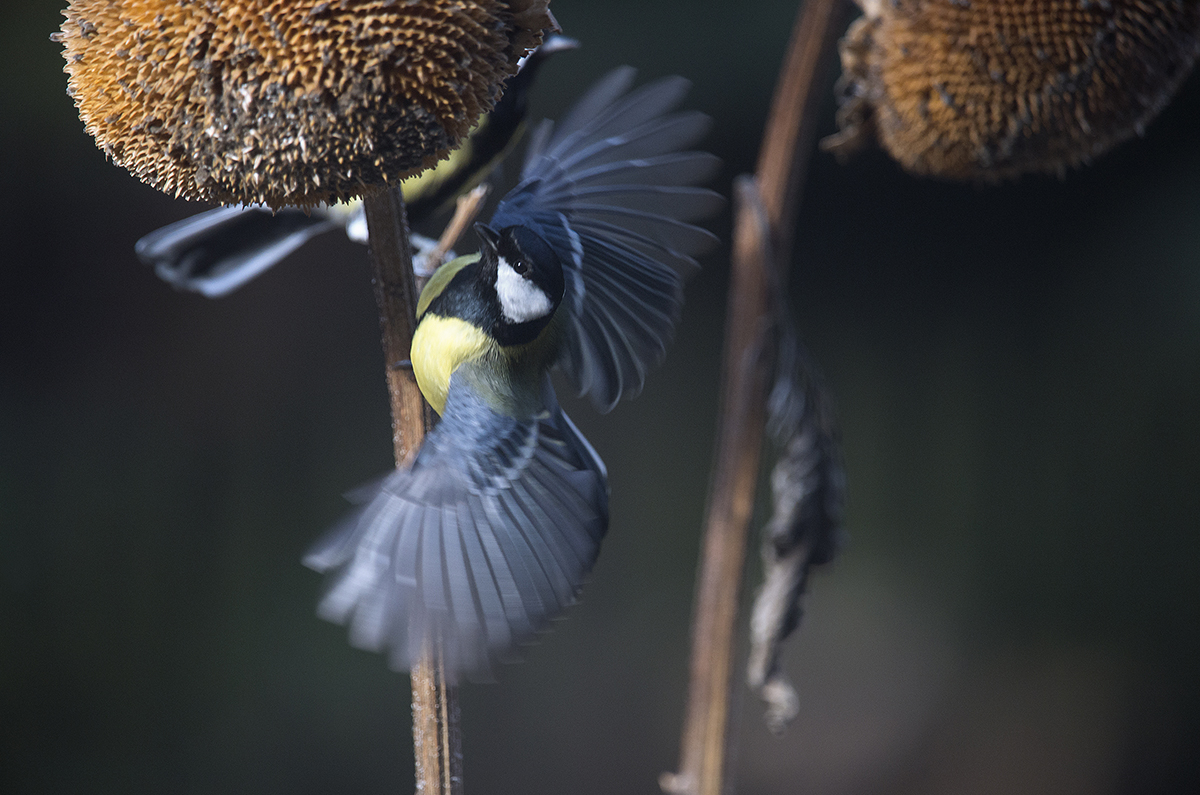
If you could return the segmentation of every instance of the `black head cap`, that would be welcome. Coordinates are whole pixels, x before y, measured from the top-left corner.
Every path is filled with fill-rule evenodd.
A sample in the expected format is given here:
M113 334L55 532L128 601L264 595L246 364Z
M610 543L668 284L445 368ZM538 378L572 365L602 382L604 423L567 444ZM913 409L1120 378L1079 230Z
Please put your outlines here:
M479 277L481 282L488 283L494 292L499 313L496 336L505 344L530 341L548 324L564 295L565 283L561 261L554 249L532 230L523 226L509 226L498 232L482 224L476 224L475 229L481 240Z

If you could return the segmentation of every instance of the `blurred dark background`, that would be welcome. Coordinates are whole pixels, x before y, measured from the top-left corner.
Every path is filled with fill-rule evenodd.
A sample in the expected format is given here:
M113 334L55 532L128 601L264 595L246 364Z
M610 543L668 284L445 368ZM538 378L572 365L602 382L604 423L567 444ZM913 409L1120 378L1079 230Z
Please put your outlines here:
M802 694L802 714L784 739L768 736L752 696L742 702L739 790L745 793L1200 793L1200 783L1200 303L1200 80L1192 79L1148 132L1085 170L987 189L912 179L877 152L844 166L821 154L814 159L799 221L792 284L800 324L837 397L850 483L849 548L814 581L788 667ZM331 234L236 294L219 302L173 292L133 258L137 237L202 208L165 197L106 162L78 122L50 33L59 26L62 0L5 0L0 12L0 465L0 791L15 793L399 793L411 788L408 681L313 615L321 579L298 564L303 550L346 508L341 493L390 466L389 421L365 249ZM693 282L678 343L641 398L602 418L583 405L571 411L611 469L613 526L591 584L567 619L493 685L465 687L463 698L467 791L539 793L657 792L656 776L676 765L699 525L710 468L726 266L718 253ZM727 161L719 188L751 167L795 4L556 0L555 14L585 48L551 63L535 92L534 116L556 115L595 78L616 64L633 63L648 77L680 72L696 82L689 102L716 119L707 145ZM833 131L831 97L821 124Z

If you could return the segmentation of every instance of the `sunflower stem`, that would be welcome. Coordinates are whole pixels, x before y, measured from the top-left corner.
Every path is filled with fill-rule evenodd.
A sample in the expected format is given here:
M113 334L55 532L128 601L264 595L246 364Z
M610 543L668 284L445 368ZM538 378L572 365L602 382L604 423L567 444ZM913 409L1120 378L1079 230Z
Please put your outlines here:
M409 360L418 295L413 272L411 245L403 198L398 187L364 198L375 294L380 315L386 374L392 413L394 451L397 468L410 464L434 418L421 394L411 368L393 367L393 363ZM431 639L411 673L414 751L416 764L416 792L425 795L460 795L463 791L461 745L457 689L447 683L439 639Z
M846 10L845 0L806 0L798 11L788 52L781 68L757 166L757 177L741 177L736 184L734 232L716 456L707 512L694 608L689 688L678 771L659 778L664 791L678 795L719 795L732 791L733 767L731 732L738 604L761 459L771 342L770 290L785 286L784 269L788 261L799 196L815 134L815 118L821 102L817 90Z

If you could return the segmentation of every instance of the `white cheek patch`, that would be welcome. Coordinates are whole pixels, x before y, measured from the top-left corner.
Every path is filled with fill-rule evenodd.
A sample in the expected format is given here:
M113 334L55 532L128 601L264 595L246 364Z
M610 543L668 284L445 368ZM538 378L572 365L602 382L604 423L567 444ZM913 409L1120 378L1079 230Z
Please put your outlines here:
M531 281L519 275L503 257L498 260L496 288L502 315L507 322L515 324L528 322L548 316L553 311L553 305L549 297Z

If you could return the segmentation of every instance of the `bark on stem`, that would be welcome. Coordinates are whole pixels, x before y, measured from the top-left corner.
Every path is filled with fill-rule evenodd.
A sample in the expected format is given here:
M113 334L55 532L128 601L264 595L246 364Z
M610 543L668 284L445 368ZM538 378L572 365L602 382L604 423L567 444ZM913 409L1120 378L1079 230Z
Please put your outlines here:
M788 52L781 68L756 167L761 199L773 238L773 247L781 278L786 276L800 195L816 134L818 113L826 96L821 92L838 37L845 28L853 6L846 0L807 0L798 12ZM786 287L786 277L779 284Z
M753 212L758 202L746 200L745 191L757 191L753 178L741 178L735 198L738 219L735 228L716 461L708 508L694 611L689 690L678 773L660 778L663 790L680 795L719 795L727 790L729 775L728 731L730 719L736 619L764 427L767 363L763 353L767 330L766 315L768 282L761 252L768 243L763 225L743 223L742 219Z
M731 696L736 645L735 631L749 529L761 459L768 371L766 351L770 326L770 287L786 283L781 272L773 276L767 270L788 261L799 193L815 133L816 87L844 19L845 0L807 0L798 12L787 55L782 66L757 166L757 178L738 181L717 447L694 610L689 688L678 773L664 775L659 781L665 791L685 795L721 795L731 790L733 764L730 750Z
M392 411L394 454L398 467L408 463L418 450L434 416L420 393L411 367L401 364L409 359L418 296L414 280L408 228L401 191L397 188L364 198L364 207L369 233L369 250L374 272L374 290L380 313L387 380ZM425 795L462 795L462 763L457 690L446 683L443 658L438 640L432 639L420 661L411 671L414 751L416 760L416 792Z

